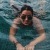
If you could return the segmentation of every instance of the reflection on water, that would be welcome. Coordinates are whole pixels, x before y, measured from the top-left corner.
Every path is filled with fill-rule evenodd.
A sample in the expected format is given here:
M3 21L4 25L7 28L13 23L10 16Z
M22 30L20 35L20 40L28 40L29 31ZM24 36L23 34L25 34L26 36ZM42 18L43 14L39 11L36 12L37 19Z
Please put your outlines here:
M41 43L36 45L35 50L49 50L50 49L50 39L49 38L50 38L50 0L41 0L39 1L39 0L31 0L31 1L30 0L21 0L19 1L19 0L17 0L17 3L16 0L13 1L13 0L10 1L9 0L0 0L0 48L1 48L1 50L6 50L7 49L7 50L15 50L15 46L9 41L8 36L9 36L9 30L12 23L12 21L15 18L15 14L14 13L15 12L14 9L10 6L13 5L13 4L16 5L17 4L17 7L19 8L19 7L21 8L23 4L27 3L29 5L32 6L35 11L40 12L41 11L41 14L38 16L41 19L43 25L46 32L46 40L40 43ZM41 10L43 10L42 12ZM45 13L45 15L43 15ZM7 47L9 47L7 48ZM42 2L41 2L42 1ZM40 2L41 2L41 3ZM10 4L11 3L11 4ZM42 3L43 3L43 4ZM39 11L40 10L40 11ZM44 13L43 13L44 12ZM43 13L43 14L42 13ZM3 47L4 46L4 47Z

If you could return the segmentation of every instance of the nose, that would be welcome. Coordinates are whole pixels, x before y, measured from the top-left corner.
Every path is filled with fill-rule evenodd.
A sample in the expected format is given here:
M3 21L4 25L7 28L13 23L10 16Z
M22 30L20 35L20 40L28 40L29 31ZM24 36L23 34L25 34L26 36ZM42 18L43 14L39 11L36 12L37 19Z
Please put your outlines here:
M28 20L27 15L25 19L26 20Z

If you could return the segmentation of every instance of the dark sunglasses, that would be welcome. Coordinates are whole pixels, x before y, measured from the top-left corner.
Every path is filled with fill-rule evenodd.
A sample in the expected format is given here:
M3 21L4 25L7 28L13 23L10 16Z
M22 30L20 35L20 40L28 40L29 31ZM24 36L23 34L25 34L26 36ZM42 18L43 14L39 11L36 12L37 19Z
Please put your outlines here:
M27 16L28 20L32 20L32 15L25 15L24 15L20 17L24 20L26 17Z

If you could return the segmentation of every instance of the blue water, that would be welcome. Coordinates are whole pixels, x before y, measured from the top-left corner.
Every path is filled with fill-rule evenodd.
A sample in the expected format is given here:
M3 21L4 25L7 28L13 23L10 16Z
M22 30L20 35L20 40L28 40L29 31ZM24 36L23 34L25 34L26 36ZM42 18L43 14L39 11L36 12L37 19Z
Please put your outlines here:
M14 7L13 9L11 5L12 4L14 4L19 8L20 7L21 8L24 3L28 4L28 5L32 6L35 11L39 11L40 9L40 7L39 2L40 4L39 0L30 0L32 1L28 0L16 0L18 1L15 0L15 2L10 2L10 0L0 0L0 50L15 50L16 49L14 44L13 46L13 43L10 42L8 38L9 34L9 30L12 23L13 18L14 19L17 12L14 11ZM44 40L44 41L40 43L35 46L35 50L50 50L50 0L42 0L45 1L44 5L42 7L43 11L44 9L44 14L41 15L40 13L41 16L38 18L40 18L42 22L42 26L43 25L46 32L46 40ZM10 4L10 3L11 3L11 4Z

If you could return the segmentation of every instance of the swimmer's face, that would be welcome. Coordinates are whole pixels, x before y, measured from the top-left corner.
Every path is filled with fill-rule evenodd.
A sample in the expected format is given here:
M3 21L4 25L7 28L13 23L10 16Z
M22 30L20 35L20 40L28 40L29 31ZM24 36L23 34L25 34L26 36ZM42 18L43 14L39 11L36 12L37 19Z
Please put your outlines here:
M24 25L29 25L31 23L32 19L32 15L31 11L27 10L25 10L21 13L20 18L21 20Z

